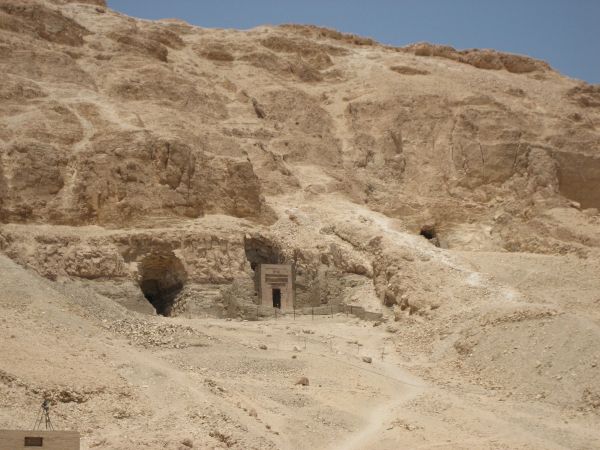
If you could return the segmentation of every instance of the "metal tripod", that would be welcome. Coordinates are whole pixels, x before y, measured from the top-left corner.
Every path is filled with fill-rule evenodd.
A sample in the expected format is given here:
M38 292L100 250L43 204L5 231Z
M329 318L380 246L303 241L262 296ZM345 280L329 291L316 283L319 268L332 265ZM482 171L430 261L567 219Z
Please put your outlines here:
M41 405L41 409L35 423L33 430L42 430L42 424L44 424L46 430L54 430L50 417L50 404L49 400L45 400Z

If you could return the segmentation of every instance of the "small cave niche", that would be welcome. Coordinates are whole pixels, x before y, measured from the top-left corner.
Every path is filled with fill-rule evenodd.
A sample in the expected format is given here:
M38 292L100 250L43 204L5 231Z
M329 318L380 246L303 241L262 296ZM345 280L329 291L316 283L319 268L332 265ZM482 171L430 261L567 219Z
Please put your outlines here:
M257 296L259 282L257 269L260 264L281 264L285 262L285 258L283 256L279 247L266 238L259 236L257 237L246 237L244 242L246 258L247 258L254 273L253 275L255 287L255 293Z
M153 254L146 257L139 263L139 283L144 296L153 306L158 314L164 316L171 316L173 308L176 302L178 295L184 287L187 277L185 269L180 260L171 252L167 254Z
M437 231L434 225L424 225L420 228L420 232L419 234L424 237L428 240L434 245L438 247L440 246L439 239L437 232Z

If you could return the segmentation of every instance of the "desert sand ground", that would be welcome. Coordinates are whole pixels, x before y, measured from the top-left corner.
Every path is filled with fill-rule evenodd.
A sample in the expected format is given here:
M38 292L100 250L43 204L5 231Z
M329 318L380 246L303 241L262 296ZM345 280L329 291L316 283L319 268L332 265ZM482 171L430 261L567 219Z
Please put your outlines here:
M598 416L554 406L541 398L523 398L522 386L485 388L462 377L432 359L416 356L396 330L408 325L396 322L367 322L341 314L331 316L288 316L262 321L203 318L168 318L137 315L83 290L54 286L3 258L1 347L3 366L11 369L10 377L3 372L1 420L5 427L21 428L32 425L44 391L61 399L52 410L55 426L82 430L82 448L179 448L185 439L191 439L197 448L330 448L334 449L403 448L582 448L596 448L600 443L596 428ZM510 268L502 267L494 274L499 277L519 267L531 267L531 257L511 255ZM494 342L498 348L527 353L528 341L515 336L520 346L507 346L505 342ZM475 264L483 266L499 255L466 255ZM506 366L506 377L514 370L526 371L526 379L534 376L529 367ZM571 384L569 367L555 367L566 375L556 384ZM309 386L295 384L302 377L308 377ZM52 388L67 379L69 388ZM532 283L529 273L518 284ZM553 265L552 257L543 257L545 265ZM596 368L596 360L584 362ZM551 335L545 343L557 341Z

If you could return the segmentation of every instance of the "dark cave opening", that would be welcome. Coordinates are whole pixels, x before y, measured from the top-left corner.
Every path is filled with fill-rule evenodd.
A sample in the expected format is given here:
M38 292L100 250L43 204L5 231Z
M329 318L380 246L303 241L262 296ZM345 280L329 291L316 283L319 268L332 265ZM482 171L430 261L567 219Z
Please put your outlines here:
M286 262L279 247L268 239L261 236L256 236L254 237L246 237L244 244L246 257L250 264L250 266L253 271L253 275L255 286L255 294L257 294L259 281L257 274L257 269L260 264L280 264Z
M440 247L440 243L437 231L434 225L423 225L420 230L420 235L424 237L428 240L434 245L438 247Z
M430 225L425 225L421 227L420 231L420 235L425 237L426 239L431 240L437 237L437 234L434 226Z
M154 254L146 257L140 262L139 276L140 274L139 283L144 296L153 306L159 315L168 316L172 315L173 308L177 301L178 296L185 285L186 277L186 272L181 262L173 253L169 254Z

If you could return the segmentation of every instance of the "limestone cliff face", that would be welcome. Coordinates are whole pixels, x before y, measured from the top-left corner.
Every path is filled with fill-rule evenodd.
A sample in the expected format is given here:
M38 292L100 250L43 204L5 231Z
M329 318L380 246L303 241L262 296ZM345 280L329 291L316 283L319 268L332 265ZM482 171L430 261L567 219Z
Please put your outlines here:
M382 229L391 232L385 220L395 219L402 231L417 234L423 224L434 226L443 245L453 248L587 254L596 248L597 210L600 205L600 99L599 88L561 76L542 61L488 50L460 50L422 43L402 48L385 47L371 40L311 26L261 27L247 31L202 29L177 20L141 21L110 11L102 0L0 0L0 223L22 225L24 230L0 229L4 252L51 277L72 276L87 279L110 277L136 279L144 253L128 262L126 255L135 252L175 252L193 283L224 283L251 274L247 257L240 250L247 233L257 233L280 246L277 258L295 261L302 269L306 295L327 276L365 277L382 301L386 295L400 303L402 281L383 269L402 258L385 256L375 240ZM212 262L203 258L207 245L175 245L170 227L201 223L208 236L223 235L218 219L201 221L212 216L237 223L229 229L228 249ZM144 246L98 236L81 247L67 238L83 225L148 230ZM70 225L56 244L29 239L27 225Z
M584 177L597 185L598 159L598 95L595 88L561 77L541 61L485 50L456 51L450 47L417 44L403 49L385 48L372 41L312 27L289 26L240 32L198 29L176 21L153 22L137 21L102 8L103 2L2 1L1 5L2 101L0 188L3 192L0 217L4 222L97 223L130 223L147 216L197 217L204 214L219 213L265 221L273 219L262 196L289 193L306 184L304 167L311 166L338 182L329 187L388 214L402 216L401 209L421 196L462 200L468 196L480 201L509 196L533 195L538 186L530 181L533 149L544 148L559 168L547 194L562 193L586 207L598 207L598 188L577 189L576 173L586 170Z

